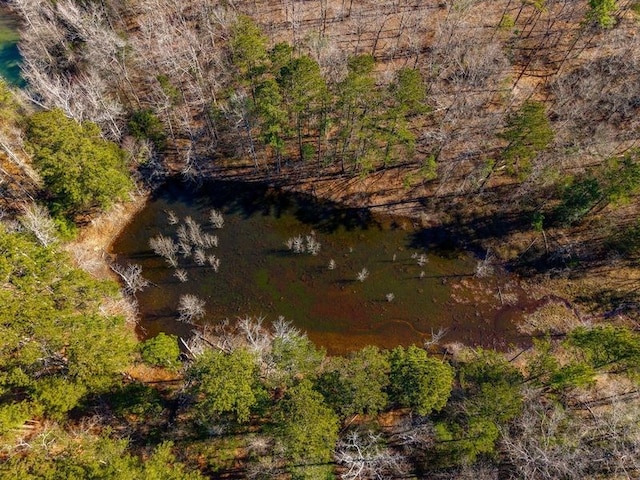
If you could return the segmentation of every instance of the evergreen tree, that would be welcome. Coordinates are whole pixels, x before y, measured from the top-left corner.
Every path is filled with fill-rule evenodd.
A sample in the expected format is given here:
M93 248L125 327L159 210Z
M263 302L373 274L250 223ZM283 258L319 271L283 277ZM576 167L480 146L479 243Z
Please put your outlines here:
M306 54L286 63L279 71L278 80L283 92L283 97L291 117L294 121L300 159L305 159L303 140L305 129L310 128L316 132L316 136L321 135L322 128L321 124L323 111L327 102L327 96L328 92L326 83L321 73L318 63ZM313 125L308 125L311 120L315 120Z
M187 371L187 377L192 384L190 391L195 401L195 410L200 420L207 423L221 419L226 415L230 416L235 422L248 422L252 410L262 395L262 391L258 379L258 368L254 356L246 350L238 349L229 354L210 350L199 356Z
M390 365L386 355L375 346L368 346L345 357L331 357L317 383L317 388L323 395L328 403L343 417L358 414L376 415L387 406L388 400L386 392L389 382Z
M268 40L251 18L245 15L240 15L236 23L231 30L231 35L229 41L229 45L232 63L237 69L242 79L249 83L252 92L253 92L260 76L265 72L268 55L267 46Z
M502 157L510 171L524 178L531 170L531 163L539 153L547 147L553 140L554 134L546 114L544 103L529 100L516 112L509 116L505 131L499 136L508 142L502 153Z
M27 131L28 144L33 155L33 162L43 178L53 213L57 215L71 217L95 207L105 209L116 201L124 199L133 186L126 169L124 152L115 144L102 138L99 129L95 124L88 122L80 124L66 117L60 109L35 113L30 119Z
M382 99L374 78L375 59L370 55L361 55L348 59L348 73L345 79L337 85L337 107L336 111L338 128L336 142L335 156L341 162L342 170L345 171L345 162L352 162L354 167L363 169L365 174L382 158L381 153L373 141L376 133L374 127L375 123L374 118Z
M329 462L338 437L339 420L337 416L323 401L322 395L314 390L310 381L305 379L295 386L289 389L284 397L277 406L273 417L274 425L274 435L282 447L286 458L293 464L311 464Z
M280 171L282 162L282 156L285 146L285 140L288 128L288 120L283 104L283 99L278 85L274 79L267 79L260 83L255 92L255 111L259 121L261 135L260 136L263 142L272 149L276 160L277 171Z
M154 337L147 340L140 345L141 356L144 361L152 365L175 369L180 366L179 355L180 357L180 349L178 345L178 338L174 335L167 335L163 332L160 333Z
M628 328L611 325L603 325L592 328L578 327L570 333L567 341L569 345L579 348L588 363L598 371L604 371L625 372L631 374L640 374L640 335Z
M384 154L383 161L383 166L401 159L410 160L415 148L416 138L411 129L411 122L416 116L427 112L428 108L425 103L426 96L425 87L419 71L412 69L404 68L399 71L394 82L389 86L389 100L378 121L380 133L380 139L383 143Z
M427 351L413 346L407 348L397 347L390 352L390 399L402 407L409 407L420 415L427 415L433 411L438 411L444 407L452 390L454 375L453 369L447 364L437 359L428 356Z
M44 248L22 235L7 233L0 225L0 278L4 279L0 291L0 334L3 340L0 346L0 433L32 416L44 414L51 418L62 419L65 413L74 408L86 394L104 392L118 381L119 375L130 362L133 349L132 335L122 318L98 314L98 308L105 295L117 292L115 284L99 282L90 278L86 273L72 268L68 258L51 247Z

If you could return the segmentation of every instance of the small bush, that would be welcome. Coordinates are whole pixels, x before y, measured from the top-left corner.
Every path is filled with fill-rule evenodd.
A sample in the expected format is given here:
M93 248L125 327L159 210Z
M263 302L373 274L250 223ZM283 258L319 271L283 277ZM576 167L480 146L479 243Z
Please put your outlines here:
M157 336L146 341L141 346L141 354L143 361L151 365L164 367L173 369L177 369L180 365L179 359L180 351L178 344L177 337L173 335L167 335L161 331Z
M602 187L597 179L592 177L587 177L585 179L574 181L564 188L562 196L562 202L557 209L556 213L559 221L562 225L570 225L575 223L582 219L603 197Z
M149 109L145 109L133 113L128 124L129 131L131 135L139 139L149 139L158 150L163 150L166 146L166 135L163 124L157 116Z

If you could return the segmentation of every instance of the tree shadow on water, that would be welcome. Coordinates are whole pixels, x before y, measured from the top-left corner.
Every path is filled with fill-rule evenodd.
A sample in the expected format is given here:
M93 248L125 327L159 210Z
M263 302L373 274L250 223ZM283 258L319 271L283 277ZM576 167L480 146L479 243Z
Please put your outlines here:
M341 228L350 231L358 229L364 230L378 224L367 209L347 208L335 202L318 200L307 194L286 192L263 183L248 183L250 182L212 180L205 182L197 190L176 178L172 178L154 194L154 199L161 198L169 204L180 202L196 206L201 209L210 208L220 209L227 214L236 214L246 219L258 215L279 217L289 214L312 229L325 233L332 233Z

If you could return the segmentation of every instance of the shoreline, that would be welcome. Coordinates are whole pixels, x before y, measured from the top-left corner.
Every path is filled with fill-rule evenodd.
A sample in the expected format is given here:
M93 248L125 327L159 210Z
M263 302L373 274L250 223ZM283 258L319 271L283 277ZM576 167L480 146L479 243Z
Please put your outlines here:
M357 182L358 178L353 179L343 176L331 179L325 178L321 184L314 182L310 175L298 182L288 177L285 171L277 175L235 167L217 171L210 171L202 177L204 181L238 181L265 185L290 193L300 193L310 195L314 200L335 202L348 208L361 208L386 217L396 217L413 224L413 228L423 228L438 227L438 218L417 211L420 207L419 203L411 201L395 203L406 207L400 210L396 208L387 208L383 205L372 205L364 195L348 197L347 202L339 200L343 185ZM150 190L132 195L132 201L115 205L109 212L100 215L92 220L89 225L82 228L77 239L65 245L64 249L69 252L77 265L97 278L120 281L119 277L108 267L113 257L110 250L115 239L145 205L155 190ZM606 306L593 304L589 306L583 302L576 303L576 299L590 295L595 295L611 279L612 274L602 276L599 280L594 278L566 278L561 275L554 277L543 273L528 279L515 272L511 272L526 289L530 290L533 299L539 299L552 292L561 296L575 308L582 311L581 318L594 319L605 316L607 312ZM627 278L639 276L637 269L625 269ZM166 178L179 178L175 171ZM499 263L505 261L499 258ZM626 316L622 313L622 320Z
M76 265L96 278L115 280L119 278L109 267L109 260L111 256L110 248L115 239L132 220L139 211L144 207L152 192L134 193L130 201L117 203L107 211L92 219L88 225L81 228L77 238L63 245L63 249L69 253Z

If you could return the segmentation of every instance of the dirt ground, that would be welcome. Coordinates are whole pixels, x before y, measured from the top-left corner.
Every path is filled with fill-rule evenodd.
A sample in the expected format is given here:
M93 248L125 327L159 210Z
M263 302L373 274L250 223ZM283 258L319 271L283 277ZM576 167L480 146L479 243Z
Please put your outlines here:
M106 279L114 279L118 277L109 268L110 257L108 251L111 244L122 230L145 205L148 194L132 194L131 201L117 204L108 211L97 216L86 226L81 229L80 233L76 239L64 245L64 249L70 254L78 266L97 278Z

